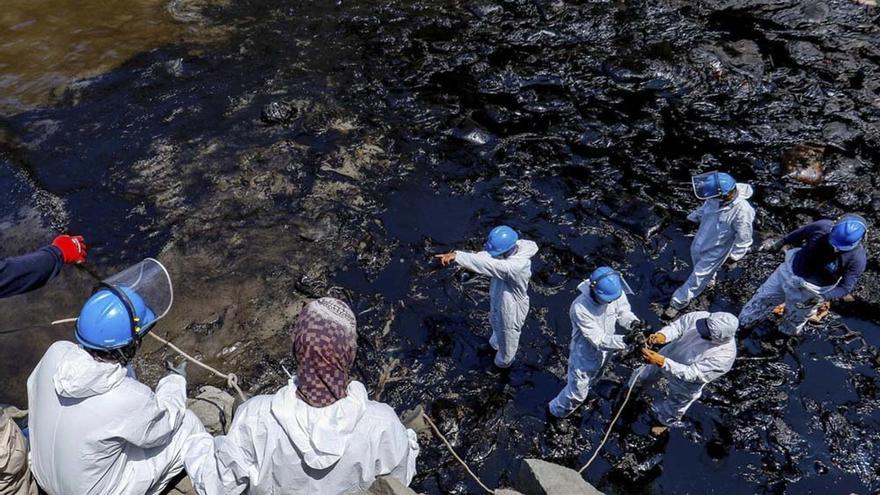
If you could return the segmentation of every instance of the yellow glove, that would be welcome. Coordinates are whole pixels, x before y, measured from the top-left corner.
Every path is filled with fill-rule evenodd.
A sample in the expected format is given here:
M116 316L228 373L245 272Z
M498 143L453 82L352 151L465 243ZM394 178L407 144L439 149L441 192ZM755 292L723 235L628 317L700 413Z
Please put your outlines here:
M661 345L667 342L666 336L663 334L658 332L656 333L652 333L648 338L648 343L655 345Z
M641 351L643 358L647 363L656 365L660 367L663 367L665 363L665 357L658 353L649 349L643 348Z

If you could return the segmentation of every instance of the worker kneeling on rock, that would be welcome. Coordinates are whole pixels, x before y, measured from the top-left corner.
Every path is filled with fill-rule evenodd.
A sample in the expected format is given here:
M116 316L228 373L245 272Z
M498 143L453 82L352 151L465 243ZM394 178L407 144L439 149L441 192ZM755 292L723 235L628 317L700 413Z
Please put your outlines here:
M739 317L744 327L750 327L768 315L775 306L785 303L780 330L787 335L798 335L810 317L823 302L848 297L866 268L866 253L862 244L867 228L866 220L859 215L847 214L834 221L827 219L820 220L799 228L781 239L769 239L762 244L761 251L777 251L791 245L785 252L785 259L742 309Z
M692 271L686 282L675 291L664 314L665 318L673 318L695 298L714 283L718 271L728 258L735 263L745 256L753 242L753 222L756 214L748 200L754 194L751 185L736 182L729 174L718 172L709 172L692 177L694 194L705 202L699 208L688 215L687 219L700 224L690 248L692 263Z
M659 353L647 348L642 349L643 358L649 364L638 369L634 375L640 384L650 384L665 376L670 384L666 400L654 404L653 410L660 424L652 427L652 433L661 434L669 427L680 421L689 408L701 395L705 385L721 377L732 368L736 357L736 346L735 335L739 325L738 318L729 313L697 311L686 314L661 330L648 336L648 344L664 346Z
M292 334L294 355L298 365L296 376L275 394L255 397L240 405L227 435L214 438L207 434L199 435L187 449L186 466L196 491L202 495L235 495L245 493L252 495L295 494L333 495L367 490L378 476L389 475L408 485L415 474L415 464L419 449L415 432L405 428L390 406L369 400L364 384L350 379L349 374L357 352L356 319L348 305L336 299L325 297L309 303L300 314Z
M549 404L549 411L554 417L562 418L571 414L586 398L592 383L596 380L609 356L618 351L624 349L640 336L644 342L641 323L632 311L625 293L633 294L620 274L609 267L599 267L591 274L590 278L579 285L578 289L581 293L571 305L569 313L572 329L566 387ZM620 335L615 333L617 324L627 330L633 330L626 334Z
M40 487L50 495L140 495L161 493L172 478L183 470L183 449L188 437L204 430L197 417L186 409L186 382L183 367L160 380L155 393L134 378L130 367L142 339L170 309L172 299L170 278L164 268L155 260L148 259L103 282L83 307L76 323L76 344L64 341L51 346L28 379L29 424L33 473Z
M528 288L531 275L531 258L539 251L536 242L519 239L518 233L508 226L502 225L495 228L490 232L483 251L475 253L458 251L437 255L442 265L446 266L453 262L471 271L491 277L490 288L490 312L489 317L492 333L489 343L496 352L494 362L498 368L507 368L512 365L517 351L522 327L528 314L530 302L528 292Z

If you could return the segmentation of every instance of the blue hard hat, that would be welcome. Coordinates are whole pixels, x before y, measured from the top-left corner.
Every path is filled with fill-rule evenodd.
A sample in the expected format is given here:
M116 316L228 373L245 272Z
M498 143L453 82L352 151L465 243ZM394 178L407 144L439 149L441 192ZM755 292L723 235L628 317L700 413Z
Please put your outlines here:
M830 242L833 247L839 251L849 251L855 249L859 244L863 238L866 232L866 222L861 216L853 214L846 214L839 218L832 228L830 235Z
M721 172L709 172L692 177L692 182L695 195L700 199L708 199L726 195L736 188L736 181L731 175Z
M593 296L597 301L607 304L616 300L623 294L623 286L621 278L618 272L607 266L596 268L590 275L590 289Z
M509 251L514 248L519 238L518 234L511 228L505 225L493 228L490 232L487 240L483 248L493 257L501 255Z
M154 313L137 293L126 287L105 286L96 291L84 304L76 324L75 338L84 347L97 350L110 350L124 347L146 334L155 319Z

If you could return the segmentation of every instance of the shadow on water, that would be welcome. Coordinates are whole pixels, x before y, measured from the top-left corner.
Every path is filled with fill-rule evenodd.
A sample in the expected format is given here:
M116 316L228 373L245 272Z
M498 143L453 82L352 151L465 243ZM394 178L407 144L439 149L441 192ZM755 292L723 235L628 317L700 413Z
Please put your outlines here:
M874 11L849 3L765 5L759 2L668 2L584 4L514 0L441 4L414 2L309 3L241 2L211 13L211 25L233 26L227 38L208 45L177 44L138 55L118 69L70 88L55 106L23 112L3 122L0 179L16 202L0 210L5 227L33 218L3 245L7 254L39 245L49 228L84 232L93 244L92 263L102 275L147 255L158 255L173 273L179 298L160 331L219 368L238 372L250 393L272 392L285 380L280 366L289 366L287 334L304 300L327 293L348 299L359 316L361 333L356 375L398 410L421 403L489 486L508 485L522 457L539 457L579 468L599 441L634 362L630 357L608 368L588 404L560 426L546 425L544 407L563 385L571 327L566 315L577 285L599 263L622 269L637 293L632 299L635 312L657 326L656 307L666 302L689 268L687 211L697 206L687 185L691 170L722 167L755 186L761 236L777 234L817 216L857 209L877 221L878 97ZM652 393L638 396L586 478L609 493L765 493L878 490L880 484L878 323L864 319L877 312L878 268L874 257L857 293L861 302L834 307L840 316L809 332L793 354L767 327L741 337L740 359L732 372L708 388L681 428L662 441L648 439L645 412ZM489 228L504 221L541 246L533 267L531 310L514 367L500 374L480 348L489 336L487 280L437 265L431 255L455 248L477 249ZM718 286L695 302L695 308L736 311L780 260L757 254L720 276ZM478 489L438 442L424 442L415 487L424 493L473 493ZM0 302L4 322L41 319L30 305L39 300L53 313L74 313L90 288L75 271L71 287L57 283L25 300ZM821 144L822 183L814 187L790 179L786 152L798 143ZM4 375L20 384L52 335L42 335ZM147 345L138 366L147 381L159 377L165 350ZM0 400L23 401L20 387L1 392ZM8 339L0 341L4 354L22 344ZM193 383L212 381L195 371ZM879 245L872 229L868 250ZM864 335L854 339L841 324Z

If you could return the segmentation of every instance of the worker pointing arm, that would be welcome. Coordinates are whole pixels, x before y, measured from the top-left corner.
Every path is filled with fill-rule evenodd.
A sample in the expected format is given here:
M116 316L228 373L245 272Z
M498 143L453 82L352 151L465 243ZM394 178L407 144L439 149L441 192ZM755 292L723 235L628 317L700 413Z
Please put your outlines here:
M82 236L61 235L55 238L52 244L29 254L0 260L0 298L8 297L25 293L40 288L59 273L63 264L76 264L84 262L86 258L87 248Z
M483 251L475 253L456 251L436 256L444 267L454 262L474 272L491 277L490 286L490 310L489 317L492 333L489 343L492 348L496 350L495 365L500 368L506 368L512 365L517 349L521 330L529 309L528 287L531 275L531 259L538 251L538 245L532 241L519 239L519 235L511 227L501 225L490 232Z

